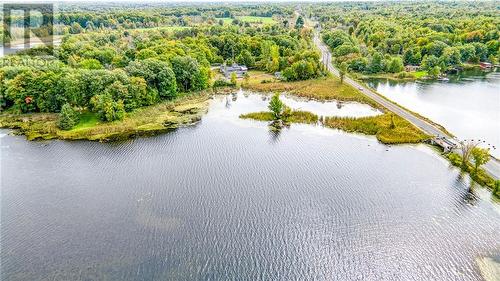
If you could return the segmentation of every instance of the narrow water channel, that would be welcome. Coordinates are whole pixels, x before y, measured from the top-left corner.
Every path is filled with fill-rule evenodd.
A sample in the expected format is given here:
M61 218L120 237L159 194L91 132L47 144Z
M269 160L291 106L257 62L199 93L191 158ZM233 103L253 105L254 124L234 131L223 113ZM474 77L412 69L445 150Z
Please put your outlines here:
M492 154L500 159L500 72L467 71L457 75L451 76L449 81L396 82L384 80L370 80L368 84L381 94L401 105L430 119L443 126L460 139L478 139L485 140L486 144L490 144Z

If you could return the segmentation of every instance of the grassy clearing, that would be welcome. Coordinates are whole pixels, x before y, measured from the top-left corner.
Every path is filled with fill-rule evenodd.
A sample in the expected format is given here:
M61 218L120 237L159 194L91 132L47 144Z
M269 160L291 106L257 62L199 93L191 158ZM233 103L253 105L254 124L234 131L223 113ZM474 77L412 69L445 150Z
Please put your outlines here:
M260 72L251 72L249 82L242 85L245 88L256 91L263 92L287 92L297 96L319 100L334 100L358 102L368 104L373 107L381 109L381 107L375 102L361 93L357 90L349 85L340 82L339 78L333 77L325 77L317 79L292 82L285 82L274 79L274 76Z
M216 21L222 20L224 24L224 25L228 25L232 24L233 18L216 18Z
M257 24L273 24L277 22L272 18L270 17L247 16L242 16L234 18L242 22L245 22ZM226 25L231 25L234 19L232 18L216 18L216 21L223 20L225 26Z
M101 122L95 114L87 112L81 114L79 123L72 129L67 131L61 130L57 127L58 114L47 114L43 113L31 114L8 114L0 115L0 127L15 129L17 134L26 135L28 140L43 139L90 140L105 141L121 140L136 136L147 135L152 135L174 129L186 124L190 124L199 120L208 106L208 95L201 95L199 96L187 96L174 101L165 102L154 105L148 107L140 108L128 114L122 121L109 122Z
M318 116L310 112L305 111L301 111L292 111L292 115L288 118L287 122L294 123L300 123L313 124L318 122L319 118ZM275 119L273 113L268 111L264 111L260 112L257 112L245 114L240 115L240 118L245 119L251 119L261 121L274 121Z
M428 74L428 72L426 71L415 71L417 72L413 72L413 75L416 77L414 78L420 79L427 76Z
M95 127L99 122L100 121L97 115L97 114L90 112L84 112L80 114L79 119L79 123L71 130L77 130L84 129L92 127Z
M249 16L241 16L236 18L240 20L240 21L252 23L258 23L269 24L273 24L277 22L271 17L267 17Z
M334 117L326 117L324 121L325 126L332 128L340 129L349 132L354 132L369 135L375 135L379 141L385 144L419 143L428 140L431 136L426 135L419 129L404 119L396 115L392 117L393 121L391 121L391 113L386 113L378 116L356 118Z

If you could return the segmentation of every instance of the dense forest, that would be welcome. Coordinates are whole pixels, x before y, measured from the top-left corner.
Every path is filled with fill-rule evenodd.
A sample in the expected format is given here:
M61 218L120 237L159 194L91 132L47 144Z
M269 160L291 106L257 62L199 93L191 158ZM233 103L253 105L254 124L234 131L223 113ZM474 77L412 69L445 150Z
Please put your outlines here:
M420 68L426 75L435 76L470 63L486 62L499 63L499 33L500 23L499 10L495 2L486 2L481 5L468 2L401 2L388 4L383 2L367 3L356 2L294 5L288 4L260 5L256 4L224 5L206 4L196 7L177 4L121 4L93 5L70 4L60 5L58 13L47 15L54 17L54 29L47 27L37 30L39 34L61 36L61 45L54 48L54 55L40 64L38 56L53 50L36 48L14 56L2 58L0 72L0 106L13 112L60 112L65 104L65 112L74 109L94 111L105 121L121 120L126 112L164 100L171 100L184 93L199 92L214 85L225 85L228 81L214 81L216 65L237 63L272 74L279 72L283 79L290 81L314 78L324 74L319 59L319 55L312 42L313 30L305 24L305 20L293 12L298 8L305 17L317 22L321 29L322 40L332 49L335 61L343 69L365 74L396 73L406 77L405 66L412 65ZM15 27L22 25L23 20L20 14L12 13L10 20L14 28L9 34L0 34L5 39L16 39ZM33 22L40 22L44 14L35 15Z
M255 17L255 21L270 19L275 19L279 24L287 25L294 10L292 6L277 5L237 4L233 5L229 4L222 6L214 4L200 4L195 7L178 4L152 4L127 2L116 4L110 3L102 4L91 3L83 5L78 3L62 3L56 7L58 12L45 14L54 21L54 26L48 27L39 32L47 36L53 34L57 35L76 34L90 31L105 30L150 28L167 27L171 28L213 25L227 20L238 25L251 26L250 22L239 18L244 17ZM14 10L8 19L14 27L22 27L24 23L23 13ZM19 39L23 36L22 30L13 28L9 34L4 35L0 29L0 38ZM42 21L43 13L35 12L30 17L31 26L38 26Z
M195 25L188 28L177 30L153 28L145 29L125 29L122 23L130 21L144 22L144 18L139 19L136 11L121 11L116 14L111 13L106 19L107 23L101 21L101 17L94 15L90 18L91 13L83 11L65 16L69 27L86 20L85 29L63 37L61 45L55 48L53 58L41 64L37 63L38 58L29 55L43 55L47 48L36 48L17 55L3 58L0 70L0 104L14 112L59 112L64 108L64 114L73 107L96 112L104 122L122 119L126 113L139 107L153 104L163 100L171 100L184 93L201 91L213 85L214 79L211 69L214 65L238 63L270 73L281 71L289 81L316 77L322 74L318 54L312 47L312 31L285 26L280 23L266 24L256 23L242 24L233 21L227 25ZM106 26L117 18L120 25L110 28L93 28L92 26ZM190 10L172 9L171 14L190 15ZM152 13L151 19L160 19Z
M388 4L383 2L367 3L337 3L308 6L308 13L318 21L323 30L322 35L323 41L331 48L337 64L342 64L351 71L370 74L379 73L398 73L404 71L404 65L419 66L433 76L453 69L460 68L463 64L485 62L498 63L500 56L499 47L500 13L497 1L479 2L400 2Z

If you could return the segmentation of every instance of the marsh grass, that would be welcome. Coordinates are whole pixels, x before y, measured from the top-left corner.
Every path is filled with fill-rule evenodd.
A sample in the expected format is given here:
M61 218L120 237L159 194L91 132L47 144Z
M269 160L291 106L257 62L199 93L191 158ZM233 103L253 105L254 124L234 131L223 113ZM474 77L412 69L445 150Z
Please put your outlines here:
M323 122L326 127L334 128L343 130L347 132L353 132L376 136L379 141L385 144L419 143L430 139L430 136L426 135L419 129L404 119L396 115L393 115L393 124L391 121L391 113L383 113L385 114L374 116L357 118L339 117L326 117Z
M387 113L381 115L369 117L356 118L336 117L326 117L321 121L326 127L338 129L348 132L353 132L376 136L379 141L386 144L420 143L430 139L430 136L426 135L421 131L406 120L395 115L393 117L393 124L391 121L391 114ZM313 124L320 121L318 116L312 113L305 111L293 111L287 122L294 123L302 123ZM243 119L251 119L261 121L274 121L275 119L272 112L263 111L251 113L239 115Z
M292 112L290 116L285 122L294 123L300 123L313 124L318 122L319 118L318 116L310 112L297 110ZM251 119L259 121L274 121L276 120L273 113L269 111L261 111L263 112L258 112L243 114L238 117L245 119Z
M341 83L339 79L335 77L329 76L316 79L301 81L290 82L280 81L276 79L271 75L258 72L251 72L249 82L242 87L252 90L262 92L286 92L298 96L318 100L334 100L358 102L368 104L375 108L381 109L381 107L375 102L361 93L356 89L345 83ZM270 81L272 82L262 83L262 81Z
M123 121L105 122L100 121L94 113L89 112L85 112L80 115L80 122L72 129L67 131L61 130L57 127L58 114L47 114L43 113L29 114L10 114L0 115L0 127L7 128L16 129L15 133L25 135L29 140L40 139L57 139L77 140L81 139L88 140L108 141L121 140L136 136L147 135L152 135L174 129L180 126L198 121L206 110L208 106L208 95L199 95L197 96L186 96L174 101L167 101L154 105L137 109L127 114Z

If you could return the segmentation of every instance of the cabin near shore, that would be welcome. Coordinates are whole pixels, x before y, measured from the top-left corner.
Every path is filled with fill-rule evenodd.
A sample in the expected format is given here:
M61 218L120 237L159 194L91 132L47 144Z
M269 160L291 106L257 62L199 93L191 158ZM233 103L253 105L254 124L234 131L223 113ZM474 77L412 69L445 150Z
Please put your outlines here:
M228 79L231 77L232 73L235 73L238 78L242 78L248 71L248 68L244 65L240 65L235 63L230 66L228 66L224 64L220 66L220 70L223 75Z

